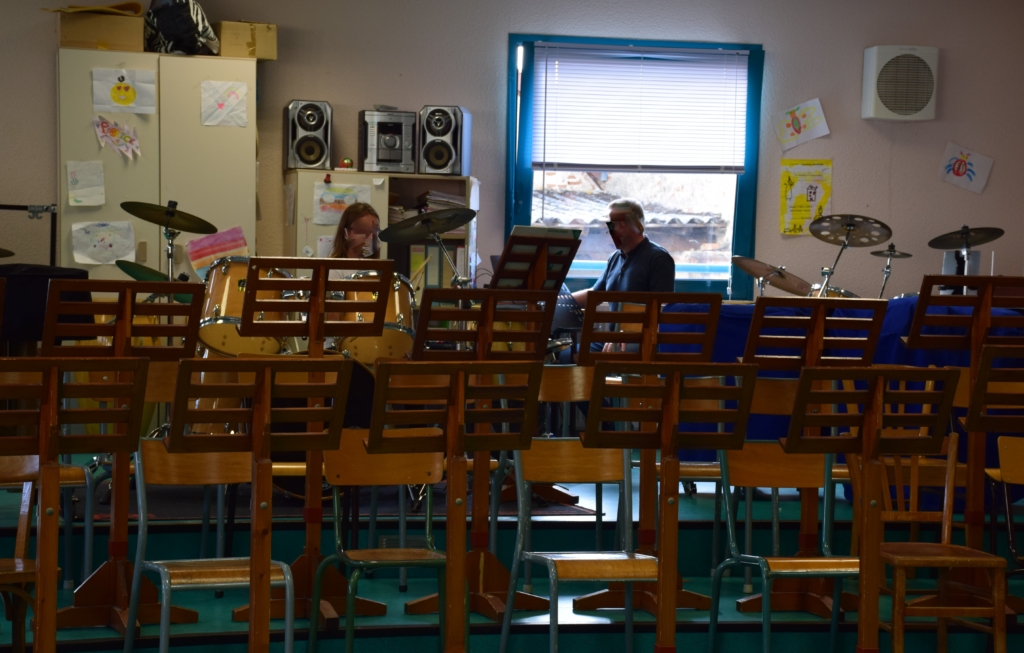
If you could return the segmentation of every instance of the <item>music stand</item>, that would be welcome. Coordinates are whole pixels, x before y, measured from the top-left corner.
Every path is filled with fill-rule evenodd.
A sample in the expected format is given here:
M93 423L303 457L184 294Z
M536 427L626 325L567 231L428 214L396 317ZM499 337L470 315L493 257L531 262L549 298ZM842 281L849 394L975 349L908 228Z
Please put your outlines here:
M710 363L722 299L718 293L683 293L590 291L588 298L580 344L579 366L592 366L599 362L638 363L661 362L692 363ZM648 555L656 555L657 463L656 445L649 448L640 447L638 552ZM575 611L626 607L624 585L616 583L604 590L578 597L573 602ZM677 576L676 607L706 610L710 608L710 597L684 589L684 580ZM653 614L658 615L658 597L656 588L644 583L635 583L634 588L634 605ZM619 351L592 351L592 343L612 343ZM695 310L684 312L671 312L664 309L670 304L687 304ZM662 326L683 327L687 331L665 331ZM600 311L596 307L606 303L612 305L612 310ZM649 383L648 377L642 377L638 383ZM683 351L667 351L668 345ZM596 330L599 325L605 330Z
M102 451L126 455L135 448L141 426L148 360L139 358L94 359L37 358L0 359L0 378L6 376L14 382L0 384L4 398L29 403L27 408L0 409L0 426L14 428L18 434L0 437L0 455L39 455L39 510L36 551L36 596L34 614L34 650L50 653L56 650L56 630L60 624L57 606L58 549L60 476L58 455ZM83 435L67 433L67 428L87 424L112 424L115 428L112 434ZM74 408L64 404L67 399L105 402L116 396L111 408ZM112 561L90 576L94 593L97 575L116 589ZM107 614L116 610L116 604L101 606L105 613L100 625L107 625L113 617ZM112 551L112 559L130 574L132 566ZM87 374L87 382L71 381L79 373ZM94 376L109 380L112 376L113 382L94 382ZM74 594L78 601L80 587Z
M249 260L239 333L243 337L304 337L308 339L308 358L324 358L324 342L327 337L378 337L382 334L394 267L392 260L283 257L254 257ZM295 583L295 618L309 617L312 625L316 610L310 603L316 570L321 560L323 450L307 449L303 518L306 528L303 552L291 565ZM332 566L324 574L324 593L319 610L328 625L337 626L339 616L345 613L347 580ZM356 598L357 614L379 616L387 612L383 603ZM291 278L261 274L265 269L311 269L310 278ZM271 599L271 613L275 619L284 616L283 591ZM265 313L295 314L306 316L300 320L263 320ZM247 621L250 605L232 610L233 621ZM347 292L367 293L373 300L345 299ZM281 298L271 300L258 297L260 291L272 291ZM323 383L322 372L310 372L310 383ZM376 276L367 276L356 279L345 278L362 271L376 272Z
M168 452L175 453L251 452L253 458L252 497L253 511L250 538L249 650L268 651L271 591L270 578L272 511L272 473L271 452L335 449L339 446L353 362L341 357L319 359L278 357L273 359L193 359L180 362L169 432L164 441ZM230 397L248 407L208 409L193 408L197 400ZM192 382L202 373L236 374L239 382L208 384ZM193 432L192 428L213 423L233 425L231 433L216 434ZM298 433L278 433L273 430L273 424L306 423L307 431ZM282 398L304 400L307 406L291 407L272 407L272 401Z
M467 649L466 602L462 588L466 587L468 575L472 611L481 612L480 600L494 602L495 586L486 585L484 575L468 573L472 568L473 553L466 554L466 489L467 467L466 452L482 453L486 461L493 449L528 449L535 434L537 402L543 364L539 361L378 362L372 423L365 445L368 453L445 452L447 459L446 605L439 607L445 614L444 653L461 653ZM482 468L474 462L474 472L486 480L486 462ZM493 433L492 424L507 424L507 430ZM498 563L505 576L504 593L508 592L508 572ZM478 500L474 494L474 520L476 524ZM531 596L520 592L517 596L525 599Z
M507 290L559 290L564 282L572 262L581 244L581 239L544 236L525 236L512 234L508 239L489 283L490 289Z
M788 436L779 440L787 453L858 454L861 458L861 496L854 499L860 503L860 558L857 651L878 652L880 586L884 581L884 568L878 550L883 538L881 512L887 499L882 496L883 481L887 473L881 455L939 453L949 426L949 417L960 371L954 368L875 367L856 369L805 368L801 373ZM923 384L925 389L906 390L906 384ZM832 436L834 430L846 430L847 435ZM903 410L907 405L920 406L920 410ZM845 412L836 411L830 406L844 406ZM854 465L850 464L850 474L858 473ZM904 389L890 387L894 383L903 385Z
M3 321L4 308L5 296L6 278L0 278L0 329L2 329Z
M160 374L159 368L175 365L178 360L195 356L205 285L194 283L81 280L54 280L49 285L41 351L44 356L66 356L107 359L142 357L149 359L146 380ZM140 432L128 433L133 445L126 450L114 451L111 476L110 531L107 560L75 590L73 605L58 611L57 628L109 626L125 635L132 567L128 560L129 468ZM156 587L148 581L143 584L138 623L158 623L160 607ZM114 315L113 323L64 323L60 318L73 315L84 316ZM171 617L173 623L195 623L198 619L197 611L172 606ZM87 293L102 295L89 302L64 300L64 293ZM153 300L169 294L190 295L190 303L166 303ZM147 320L167 318L168 324L135 323L137 316ZM105 340L108 344L84 345L78 340ZM155 344L136 344L133 338L146 338Z
M411 358L418 361L509 361L535 361L542 364L557 299L557 290L541 291L486 289L425 289ZM489 549L488 517L490 493L490 449L473 450L473 504L470 540L471 551L466 560L466 572L470 585L470 610L500 622L504 610L510 576L506 568ZM407 614L426 614L439 609L437 594L406 603ZM542 597L521 593L521 608L545 610L548 604ZM462 350L446 349L442 350L428 349L423 345L429 342L460 343L466 347ZM503 322L522 325L522 329L496 329L496 324ZM456 328L443 328L436 323L445 321ZM466 328L469 322L475 323L476 329ZM507 450L516 447L492 447Z

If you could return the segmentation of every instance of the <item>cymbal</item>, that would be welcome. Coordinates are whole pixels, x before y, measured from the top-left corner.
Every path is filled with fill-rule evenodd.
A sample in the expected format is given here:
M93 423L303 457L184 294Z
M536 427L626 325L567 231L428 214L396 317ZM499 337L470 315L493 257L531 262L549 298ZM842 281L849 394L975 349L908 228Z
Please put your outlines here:
M734 265L756 279L763 278L765 283L788 293L800 296L805 296L811 292L811 284L805 280L787 271L783 268L764 263L752 258L740 256L733 256L731 260Z
M965 225L959 230L941 235L929 241L928 246L933 249L944 250L959 250L965 246L969 248L989 243L996 240L1005 234L1004 230L999 228L970 228Z
M0 248L0 258L5 258L14 256L14 252L6 249Z
M380 241L394 243L405 243L429 238L433 235L449 232L470 222L477 215L475 210L461 208L455 208L431 212L417 218L409 218L387 228L380 233Z
M893 231L884 223L873 218L858 215L838 214L817 218L809 226L810 233L816 238L829 244L842 245L845 239L849 236L847 247L863 247L882 244L890 239Z
M196 216L177 210L175 202L169 202L167 206L138 202L121 202L121 208L130 214L145 221L167 228L182 232L198 234L216 234L218 230L214 225Z
M163 282L167 281L167 276L159 271L131 261L118 260L115 263L118 268L136 281L155 282ZM175 302L182 303L191 303L192 294L174 294L172 297Z
M873 256L885 258L900 259L905 259L910 258L914 255L896 250L894 245L891 242L887 249L874 251L869 253Z

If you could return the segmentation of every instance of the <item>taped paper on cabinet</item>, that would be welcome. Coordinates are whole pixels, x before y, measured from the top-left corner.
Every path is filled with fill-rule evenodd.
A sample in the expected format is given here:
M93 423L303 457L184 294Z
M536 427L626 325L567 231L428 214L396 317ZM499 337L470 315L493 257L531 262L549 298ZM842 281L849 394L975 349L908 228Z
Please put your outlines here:
M826 135L830 133L819 99L815 99L802 103L773 115L772 119L776 135L784 152L806 142Z
M105 204L105 192L103 168L102 161L67 161L68 187L68 201L70 206L101 206Z
M979 194L982 193L987 182L994 160L971 150L950 142L946 146L939 172L939 178L944 181Z
M135 243L133 225L129 220L122 222L93 222L73 223L72 228L72 240L74 261L81 264L112 264L118 260L135 261Z
M334 243L334 236L318 236L317 243L316 254L317 258L330 258Z
M832 160L808 160L782 159L781 164L780 189L780 230L783 235L808 235L807 225L818 217L831 214L832 178Z
M132 128L101 116L97 116L92 122L102 148L109 144L112 148L119 152L129 160L133 160L135 155L141 156L140 145L136 131Z
M94 112L120 112L146 114L156 114L156 71L96 68L92 70L93 108Z
M202 81L201 86L201 117L203 126L220 126L247 127L247 84L241 82L223 81Z
M316 182L314 186L313 211L313 223L319 225L336 225L340 223L341 216L347 207L358 202L367 203L371 202L371 187L367 185L355 185L340 183L334 183Z

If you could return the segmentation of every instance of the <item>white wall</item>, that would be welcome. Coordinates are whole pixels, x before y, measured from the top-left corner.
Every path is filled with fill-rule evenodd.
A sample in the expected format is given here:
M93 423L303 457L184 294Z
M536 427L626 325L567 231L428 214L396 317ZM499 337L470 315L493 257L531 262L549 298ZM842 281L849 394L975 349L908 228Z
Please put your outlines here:
M783 154L770 130L768 114L819 96L833 134L789 151L793 158L832 158L835 168L833 211L871 215L892 225L896 246L917 256L895 263L891 292L916 291L923 273L937 271L941 255L925 247L931 237L967 224L1002 227L1008 234L992 246L983 246L985 271L994 247L998 274L1021 274L1024 227L1020 216L1024 201L1024 128L1019 126L1024 97L1024 59L1020 51L1024 5L1017 0L965 2L950 0L827 0L821 3L791 0L523 0L400 0L350 1L201 0L211 20L242 19L271 22L279 25L279 60L259 65L260 198L264 220L257 227L260 254L283 254L287 249L281 177L283 107L292 99L326 99L335 107L335 160L356 154L356 113L379 102L414 111L428 102L468 106L474 116L473 173L482 180L481 231L482 256L499 251L502 243L506 125L507 35L511 32L762 44L766 52L758 204L756 255L816 282L820 266L831 264L836 249L809 238L782 238L778 228L778 161ZM0 202L48 202L56 200L55 17L37 10L53 0L7 0L0 9ZM938 117L935 121L905 124L863 121L859 116L863 48L883 44L930 45L940 47ZM986 191L980 196L938 181L937 170L947 140L972 148L996 159ZM884 262L856 249L847 255L834 282L863 295L876 294ZM26 228L27 220L0 213L0 245L45 261L45 230Z

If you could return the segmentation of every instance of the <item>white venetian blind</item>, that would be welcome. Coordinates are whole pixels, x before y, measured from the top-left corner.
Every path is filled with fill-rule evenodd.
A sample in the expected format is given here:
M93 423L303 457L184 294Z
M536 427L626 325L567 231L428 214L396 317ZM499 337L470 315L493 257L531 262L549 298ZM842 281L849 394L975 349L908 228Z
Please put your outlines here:
M534 47L534 85L532 159L534 169L563 169L593 171L680 171L742 173L745 154L748 57L746 51L625 48L536 43Z

